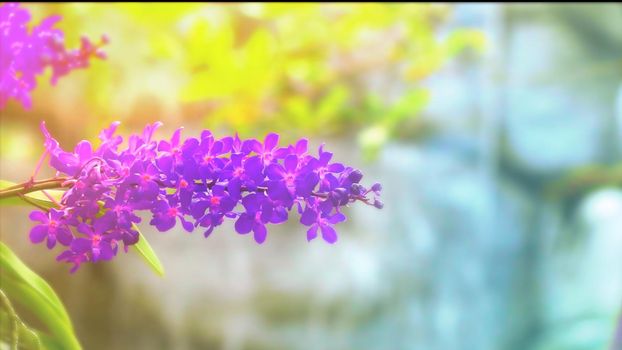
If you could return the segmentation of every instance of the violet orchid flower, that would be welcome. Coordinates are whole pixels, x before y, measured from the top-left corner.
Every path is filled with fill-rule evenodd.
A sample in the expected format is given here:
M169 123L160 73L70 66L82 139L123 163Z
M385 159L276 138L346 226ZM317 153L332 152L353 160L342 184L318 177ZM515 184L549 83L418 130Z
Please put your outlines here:
M278 147L278 134L269 134L262 143L254 139L242 140L237 136L217 139L208 131L204 131L199 138L181 138L181 129L176 130L170 140L155 140L154 133L161 123L156 123L146 126L142 133L129 136L127 145L123 147L122 138L115 134L118 122L100 133L100 146L94 147L84 140L71 152L65 152L42 124L41 128L45 139L44 145L52 166L67 189L58 204L60 208L50 210L48 214L37 210L31 214L31 219L40 223L31 230L31 240L37 244L47 238L48 248L53 248L56 241L67 247L56 259L73 264L72 272L86 262L110 260L118 253L118 247L122 242L125 250L140 239L134 225L140 222L139 211L151 212L150 224L160 231L170 231L179 221L185 230L191 232L200 227L206 237L228 219L235 221L234 228L240 234L253 233L254 240L261 244L267 240L269 225L284 223L291 217L290 213L295 207L301 216L300 222L307 227L307 240L313 240L320 232L325 242L332 243L338 241L334 225L346 220L341 208L357 201L379 208L383 206L379 199L381 186L375 183L369 190L359 183L363 176L360 171L331 160L333 155L320 147L317 157L308 153L307 141L303 139L287 147Z
M55 247L57 241L65 246L69 246L73 240L73 236L70 231L63 218L65 212L51 208L48 214L40 211L32 211L29 216L31 220L40 222L41 224L32 228L30 232L30 240L34 243L39 243L46 239L47 242L47 246L50 250Z

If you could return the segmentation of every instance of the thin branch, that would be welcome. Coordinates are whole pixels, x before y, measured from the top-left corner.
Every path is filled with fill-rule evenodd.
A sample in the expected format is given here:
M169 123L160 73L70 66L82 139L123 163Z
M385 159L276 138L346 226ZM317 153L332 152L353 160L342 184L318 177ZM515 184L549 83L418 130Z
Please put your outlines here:
M33 192L49 189L59 189L63 188L63 183L68 179L64 178L56 178L39 181L30 181L14 186L4 189L0 190L0 199L5 198L20 196L28 193Z

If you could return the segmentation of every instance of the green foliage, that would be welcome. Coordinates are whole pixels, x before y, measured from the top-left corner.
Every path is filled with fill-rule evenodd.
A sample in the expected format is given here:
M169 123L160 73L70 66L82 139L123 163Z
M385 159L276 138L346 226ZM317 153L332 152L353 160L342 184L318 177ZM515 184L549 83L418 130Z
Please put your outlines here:
M4 243L0 242L0 288L3 300L1 329L3 330L1 340L7 344L11 344L12 348L35 349L40 347L48 349L82 349L76 336L71 322L63 304L53 290L45 281L26 266ZM45 330L34 330L25 325L15 312L10 302L15 302L33 315L45 326Z
M164 269L159 259L150 245L146 239L142 234L136 225L134 223L133 228L139 232L140 237L138 242L134 245L132 247L153 271L160 276L164 276Z
M245 136L259 134L269 130L283 133L286 138L311 134L358 134L363 146L373 154L388 139L402 133L402 126L410 119L415 118L427 104L428 97L422 82L450 60L469 49L480 51L485 47L482 32L465 28L448 31L445 25L451 14L451 6L435 4L395 4L377 3L355 4L247 4L153 4L148 11L136 4L88 4L32 5L33 10L48 14L61 13L64 19L60 25L74 33L108 33L112 41L106 49L110 59L90 68L83 90L87 96L83 99L98 110L97 120L131 114L132 118L168 119L174 112L185 118L201 117L206 127L227 132L236 131Z
M11 302L2 290L0 290L0 299L2 307L0 309L0 343L12 349L42 349L42 346L39 334L27 326L16 313Z

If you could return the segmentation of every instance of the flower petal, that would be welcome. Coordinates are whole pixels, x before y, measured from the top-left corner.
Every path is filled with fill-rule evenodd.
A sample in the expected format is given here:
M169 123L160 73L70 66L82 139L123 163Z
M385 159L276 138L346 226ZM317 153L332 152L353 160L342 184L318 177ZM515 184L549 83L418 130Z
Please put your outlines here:
M332 224L337 224L337 223L345 221L346 219L345 215L341 213L337 213L329 217L327 221L331 223Z
M312 225L307 231L307 240L310 241L316 238L317 236L317 232L318 226L316 225Z
M65 246L69 246L74 238L69 229L65 228L66 227L62 227L57 230L56 235L57 238L60 243Z
M271 180L282 180L285 174L285 172L282 166L278 164L273 163L269 165L268 165L265 172L266 172L267 177Z
M80 253L84 253L90 251L92 247L92 243L90 239L82 238L78 238L73 240L70 246L72 251L75 252Z
M115 249L112 248L110 244L102 243L100 246L100 253L99 258L102 260L109 260L113 258L116 254L115 253Z
M279 135L275 133L270 133L265 137L264 144L264 149L267 150L272 150L277 144L279 139Z
M295 155L289 155L285 158L284 162L285 170L290 173L294 173L297 167L298 163L298 157Z
M308 140L304 138L298 141L295 146L295 150L297 154L302 154L306 152L308 147Z
M253 227L254 237L255 241L259 244L261 244L265 241L267 234L266 226L260 223L256 223Z
M38 243L42 242L47 235L48 233L48 227L44 225L37 225L31 229L29 236L30 240L34 243Z
M234 226L236 231L241 234L246 234L250 232L253 227L254 223L254 220L248 214L244 213L244 214L240 215Z
M49 221L48 216L47 214L43 212L38 210L33 210L29 215L30 220L34 221L38 221L42 223L46 223Z
M179 216L181 222L184 229L188 232L192 232L194 228L194 225L190 222L186 220L181 216Z
M312 209L308 207L307 207L303 213L300 222L303 224L307 226L311 225L317 222L318 217L317 212Z
M55 247L57 239L56 240L56 235L48 235L47 240L47 244L46 244L48 249L52 249Z
M74 152L78 157L80 161L80 163L83 163L88 160L92 157L92 148L91 143L85 140L81 140L77 145L74 150Z
M327 171L334 173L338 173L344 171L345 167L342 163L333 163L329 165L328 165L327 169L329 170Z
M321 225L320 227L322 234L323 239L327 242L331 244L335 243L337 240L337 236L336 232L332 226L328 225Z

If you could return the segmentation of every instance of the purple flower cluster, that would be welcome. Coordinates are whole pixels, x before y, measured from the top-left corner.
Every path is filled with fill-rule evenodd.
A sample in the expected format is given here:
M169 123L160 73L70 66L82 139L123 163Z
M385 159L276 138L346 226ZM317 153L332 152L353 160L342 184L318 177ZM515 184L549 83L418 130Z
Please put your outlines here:
M99 48L109 41L105 36L101 38L101 43L95 44L85 37L81 38L81 45L78 49L66 50L64 43L64 36L62 31L53 27L60 20L60 16L50 16L29 31L28 27L31 17L29 12L15 3L5 3L0 6L0 109L4 107L10 98L20 101L24 107L29 108L31 104L30 92L36 87L36 76L42 74L47 67L52 69L51 83L55 84L58 79L75 69L87 67L92 56L105 58L104 52Z
M100 133L101 144L95 150L88 141L81 141L72 152L63 151L42 124L46 151L50 156L50 165L58 171L57 176L66 178L63 186L68 188L55 210L32 212L29 218L40 223L30 231L30 239L36 243L46 240L50 250L58 243L66 247L57 259L73 263L73 272L82 262L113 259L122 243L125 250L140 239L134 224L141 221L137 211L151 211L150 223L160 231L170 230L179 222L189 232L200 228L206 237L227 218L235 221L235 230L242 235L252 233L256 242L263 243L267 235L267 225L286 222L293 208L301 215L300 222L308 228L307 237L309 241L317 237L319 233L326 242L333 243L338 239L333 225L346 220L340 208L358 200L381 209L382 203L378 199L382 186L375 184L368 189L359 184L363 176L360 171L331 160L333 155L321 146L316 157L307 152L307 139L302 139L286 148L278 145L279 136L273 133L266 136L262 143L255 139L241 140L238 136L217 138L208 130L203 131L199 138L188 138L182 141L180 129L176 130L169 140L154 140L153 135L161 122L146 126L142 134L131 135L126 145L122 147L122 138L114 133L119 123L114 123Z

